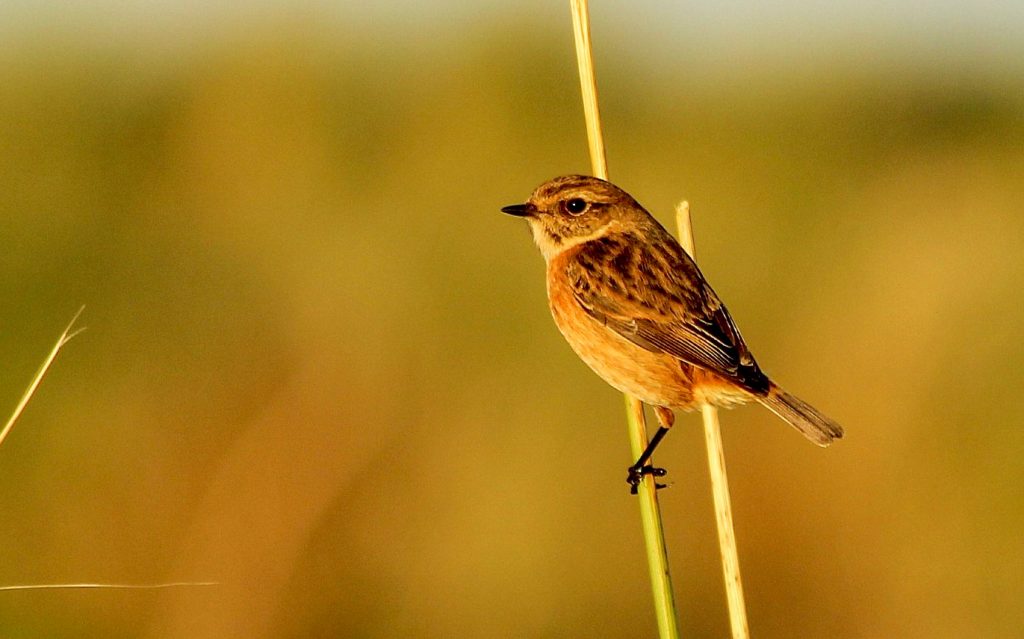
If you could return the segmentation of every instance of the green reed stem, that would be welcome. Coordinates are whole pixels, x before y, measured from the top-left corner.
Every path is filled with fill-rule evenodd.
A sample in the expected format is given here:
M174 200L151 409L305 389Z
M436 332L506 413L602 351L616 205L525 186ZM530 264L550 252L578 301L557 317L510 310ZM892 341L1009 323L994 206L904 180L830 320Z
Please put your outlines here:
M637 496L640 506L642 525L659 634L662 639L679 639L678 618L670 575L664 534L653 475L645 475L639 487ZM589 148L593 174L601 179L608 179L605 148L600 122L590 34L588 0L570 0ZM648 441L643 404L629 395L625 395L628 429L632 455L631 461L636 460L645 449Z

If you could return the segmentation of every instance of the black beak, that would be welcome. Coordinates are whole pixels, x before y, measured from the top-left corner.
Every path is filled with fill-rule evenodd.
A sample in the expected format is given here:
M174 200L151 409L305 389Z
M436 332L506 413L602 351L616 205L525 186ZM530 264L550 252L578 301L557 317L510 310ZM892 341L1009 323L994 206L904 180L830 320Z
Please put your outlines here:
M529 216L533 213L534 209L533 205L529 204L516 204L503 207L501 211L508 214L523 217Z

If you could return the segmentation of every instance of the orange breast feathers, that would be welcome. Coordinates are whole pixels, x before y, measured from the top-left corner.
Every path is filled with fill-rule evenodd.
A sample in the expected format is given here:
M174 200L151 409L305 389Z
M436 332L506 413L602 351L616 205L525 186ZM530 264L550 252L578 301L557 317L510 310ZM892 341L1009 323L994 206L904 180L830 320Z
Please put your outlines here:
M650 405L686 409L694 408L693 377L694 367L670 355L649 351L620 336L587 313L575 298L566 275L566 266L578 249L573 248L554 257L547 266L547 289L550 308L556 325L577 355L606 382L620 391L631 395Z

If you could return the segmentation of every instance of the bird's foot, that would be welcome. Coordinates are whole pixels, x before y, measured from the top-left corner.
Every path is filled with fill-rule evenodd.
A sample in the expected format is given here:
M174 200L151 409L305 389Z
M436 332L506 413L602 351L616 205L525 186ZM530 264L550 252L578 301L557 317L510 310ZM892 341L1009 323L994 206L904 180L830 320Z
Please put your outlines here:
M630 493L636 496L638 488L643 479L643 475L651 475L655 477L662 477L666 475L668 471L663 468L655 467L647 465L633 465L628 468L627 482L630 486ZM666 484L655 483L655 489L665 488Z

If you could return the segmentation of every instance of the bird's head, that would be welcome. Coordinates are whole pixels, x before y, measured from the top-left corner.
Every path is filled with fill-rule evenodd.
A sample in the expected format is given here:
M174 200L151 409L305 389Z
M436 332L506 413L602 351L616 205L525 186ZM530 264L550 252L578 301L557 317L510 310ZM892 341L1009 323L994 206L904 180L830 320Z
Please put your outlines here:
M631 196L611 183L594 177L579 175L569 175L552 179L537 188L526 203L502 207L502 212L526 218L530 226L536 243L547 261L564 251L579 244L602 237L621 228L630 226L650 217Z

